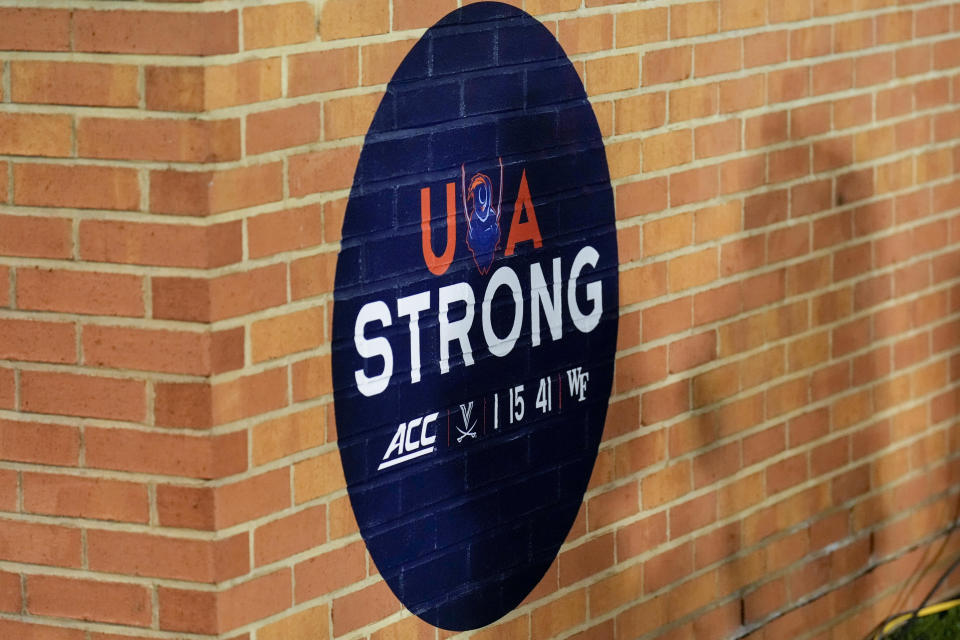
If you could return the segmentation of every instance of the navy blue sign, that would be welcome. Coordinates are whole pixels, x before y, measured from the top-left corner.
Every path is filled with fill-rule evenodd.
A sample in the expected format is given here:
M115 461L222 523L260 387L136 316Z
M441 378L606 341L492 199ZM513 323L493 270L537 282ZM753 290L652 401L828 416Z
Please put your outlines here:
M464 630L486 625L513 609L536 585L558 553L580 507L600 441L611 387L618 315L617 250L612 192L601 134L578 75L552 34L532 17L506 4L488 2L457 9L427 31L398 67L367 133L346 210L336 274L332 356L337 432L350 498L363 537L379 572L406 607L426 621L445 629Z

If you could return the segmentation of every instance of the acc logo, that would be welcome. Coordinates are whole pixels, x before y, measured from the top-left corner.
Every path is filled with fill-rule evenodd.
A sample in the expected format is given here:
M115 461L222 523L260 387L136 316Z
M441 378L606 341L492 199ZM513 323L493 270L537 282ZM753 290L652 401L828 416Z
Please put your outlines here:
M618 316L617 251L612 193L601 134L577 73L550 32L528 14L504 4L481 1L453 12L427 31L395 71L366 136L345 213L336 275L332 333L332 360L338 444L354 513L372 558L385 581L408 609L433 625L457 631L485 626L510 611L534 588L556 556L581 505L600 442L612 380Z

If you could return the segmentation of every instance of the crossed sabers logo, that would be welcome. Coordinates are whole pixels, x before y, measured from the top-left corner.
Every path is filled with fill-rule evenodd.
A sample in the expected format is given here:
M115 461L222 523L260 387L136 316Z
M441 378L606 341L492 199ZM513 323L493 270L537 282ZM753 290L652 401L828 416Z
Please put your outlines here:
M467 404L460 404L460 409L465 429L461 429L458 425L456 428L461 434L457 439L457 444L461 443L466 438L476 438L477 436L475 429L477 422L475 419L471 424L470 420L475 401L471 401Z

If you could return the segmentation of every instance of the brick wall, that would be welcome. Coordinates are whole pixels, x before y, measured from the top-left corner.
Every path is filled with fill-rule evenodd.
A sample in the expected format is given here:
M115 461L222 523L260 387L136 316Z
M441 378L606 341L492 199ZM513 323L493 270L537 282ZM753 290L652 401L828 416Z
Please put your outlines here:
M917 603L960 546L947 532L958 514L957 479L960 276L960 111L960 5L944 0L646 0L515 0L555 32L581 74L603 131L616 195L621 271L620 351L605 435L584 506L556 562L522 607L474 638L856 638L889 613ZM369 0L157 2L50 0L26 9L0 3L0 637L66 640L189 639L451 638L408 615L379 578L353 522L336 446L330 377L330 313L340 225L363 135L395 66L427 26L461 3L456 0Z

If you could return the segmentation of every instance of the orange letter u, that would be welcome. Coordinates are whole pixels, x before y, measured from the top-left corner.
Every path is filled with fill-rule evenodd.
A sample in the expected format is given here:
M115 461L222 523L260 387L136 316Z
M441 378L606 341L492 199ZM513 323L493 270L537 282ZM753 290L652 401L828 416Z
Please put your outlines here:
M432 248L430 187L422 188L420 194L422 251L426 265L432 274L439 276L446 272L453 260L456 244L455 183L446 183L446 246L442 255L437 257Z

